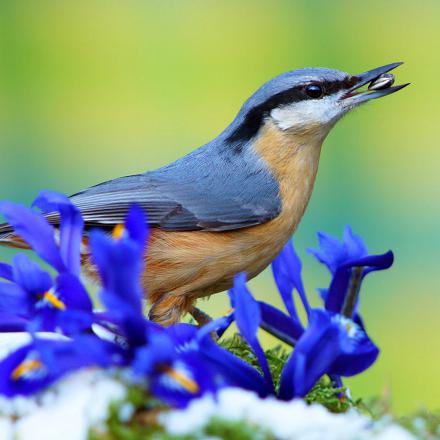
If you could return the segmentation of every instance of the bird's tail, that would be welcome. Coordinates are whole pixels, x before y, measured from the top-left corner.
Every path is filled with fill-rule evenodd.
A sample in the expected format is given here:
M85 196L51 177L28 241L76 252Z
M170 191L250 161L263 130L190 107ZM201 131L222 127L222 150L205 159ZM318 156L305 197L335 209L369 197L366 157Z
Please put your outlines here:
M16 234L15 235L13 228L9 224L5 223L0 225L0 246L4 246L23 249L29 249L28 244Z

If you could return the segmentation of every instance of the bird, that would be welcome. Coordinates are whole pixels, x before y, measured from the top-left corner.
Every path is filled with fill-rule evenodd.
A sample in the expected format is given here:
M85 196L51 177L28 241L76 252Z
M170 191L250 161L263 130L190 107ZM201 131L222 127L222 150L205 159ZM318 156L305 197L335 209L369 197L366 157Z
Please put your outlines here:
M242 106L235 118L226 129L211 141L172 163L156 170L118 178L85 189L69 197L83 215L85 226L83 264L84 272L93 279L100 279L87 248L87 232L97 227L110 232L123 223L125 215L132 204L138 204L144 211L151 230L145 252L146 268L141 277L141 282L150 306L149 319L166 326L176 323L188 312L202 325L210 318L196 307L196 300L230 289L236 273L245 273L248 281L261 273L276 257L293 235L307 207L313 189L323 142L335 123L353 109L368 101L394 93L409 84L393 86L394 77L389 72L403 63L397 62L355 75L329 68L303 68L280 74L262 85ZM0 226L0 245L22 248L28 247L7 223ZM55 226L59 223L58 213L45 213L47 220Z

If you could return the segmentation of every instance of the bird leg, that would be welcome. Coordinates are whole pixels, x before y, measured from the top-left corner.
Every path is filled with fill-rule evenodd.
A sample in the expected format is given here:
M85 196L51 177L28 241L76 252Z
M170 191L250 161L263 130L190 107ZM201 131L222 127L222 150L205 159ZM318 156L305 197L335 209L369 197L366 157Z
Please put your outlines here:
M212 318L207 314L198 308L194 306L190 306L189 312L194 319L195 319L199 326L200 327L202 327L212 321Z
M181 317L191 309L194 298L183 295L178 295L171 293L167 293L154 302L149 313L149 319L163 326L169 326L180 321Z

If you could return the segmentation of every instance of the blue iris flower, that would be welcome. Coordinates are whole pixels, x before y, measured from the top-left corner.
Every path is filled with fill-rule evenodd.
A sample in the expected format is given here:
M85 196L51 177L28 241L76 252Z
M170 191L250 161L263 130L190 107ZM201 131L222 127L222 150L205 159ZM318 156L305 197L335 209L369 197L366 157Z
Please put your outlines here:
M20 348L0 362L0 393L8 397L12 397L16 395L30 395L38 392L46 388L70 372L87 367L96 367L107 368L111 366L121 365L122 357L119 349L116 345L103 341L92 335L81 335L71 339L50 339L34 338L30 344Z
M246 285L246 275L242 273L235 276L234 285L229 293L231 300L231 304L234 309L234 315L236 323L241 335L247 342L255 353L263 373L268 389L272 395L275 391L273 381L266 357L257 337L257 332L261 322L261 311L258 302L253 298Z
M216 376L211 366L198 352L195 338L197 327L187 324L179 324L165 329L145 319L142 308L143 290L139 281L143 271L145 250L149 233L143 210L134 204L130 209L124 224L116 227L111 236L99 230L90 232L90 243L92 258L98 269L102 283L102 288L99 297L107 309L100 324L105 326L104 317L110 325L109 329L116 333L124 348L125 365L131 366L134 381L145 380L151 392L165 402L175 407L185 407L190 400L207 392L213 392L217 387L213 380Z
M207 393L214 393L218 388L216 372L212 365L201 355L195 342L195 336L197 329L191 325L179 324L167 329L150 335L149 343L139 348L136 352L132 365L132 369L135 377L146 379L151 392L163 401L174 407L185 407L193 399Z
M326 265L332 274L332 280L328 289L324 290L324 309L310 309L306 301L302 300L308 316L308 327L304 329L295 310L291 292L295 289L299 292L301 298L305 297L301 275L301 266L292 243L288 243L273 265L274 276L287 309L289 316L267 304L260 302L263 320L262 327L274 334L284 341L295 347L283 370L280 384L279 397L285 399L307 394L320 377L326 374L338 380L340 376L351 376L359 373L372 366L380 351L369 338L358 313L358 296L362 280L369 272L389 268L394 260L392 252L380 255L370 255L361 238L353 234L347 226L342 242L326 234L319 234L320 249L312 252L320 262Z
M255 369L214 342L211 333L222 334L234 319L232 314L212 322L201 330L190 324L177 324L167 328L163 328L145 319L142 310L142 289L140 285L140 277L143 270L145 247L148 236L147 224L140 208L133 206L130 210L124 226L115 230L112 237L100 231L91 231L90 242L92 257L99 270L103 287L99 297L107 309L104 316L116 327L112 329L124 338L126 365L131 365L136 380L145 379L154 395L173 406L184 407L192 399L208 392L214 392L223 386L241 386L259 392L261 396L268 394L264 380Z
M351 319L339 314L319 309L312 309L309 319L309 325L298 341L283 370L280 383L279 398L288 399L305 396L322 376L326 374L330 376L350 376L358 374L367 369L375 362L379 353L378 349L368 336L363 328Z
M319 234L320 249L310 251L331 271L332 279L328 289L322 289L324 309L314 309L309 306L301 275L301 262L292 244L288 244L272 264L274 278L288 314L266 303L255 301L247 287L245 274L238 274L229 293L233 312L212 322L200 329L191 324L176 324L166 329L144 318L142 299L144 294L140 281L144 269L145 251L149 235L148 226L142 209L135 205L130 208L124 223L115 227L112 234L97 230L89 233L90 254L101 279L102 288L99 297L106 310L94 313L91 299L79 278L83 222L79 210L63 195L46 191L41 193L33 205L45 212L60 216L58 235L44 216L33 210L8 202L0 203L0 210L18 234L39 256L55 270L54 276L24 255L16 255L11 265L0 263L0 331L29 331L32 335L32 342L16 351L0 362L0 393L9 396L38 392L71 371L90 366L109 367L130 367L133 380L146 383L153 394L172 406L185 407L191 399L230 386L239 387L257 392L260 396L277 395L283 399L305 395L324 374L334 378L357 374L369 367L377 358L379 351L367 335L358 311L360 286L367 273L391 267L394 254L370 255L361 238L353 234L350 228L346 228L342 242L326 234ZM268 362L257 336L260 326L295 348L283 370L279 390L275 390ZM262 372L223 348L212 339L213 334L221 336L233 321L254 353ZM299 295L307 316L307 326L301 322L294 301L295 291ZM43 339L37 335L39 331L57 332L57 339Z
M234 314L231 313L214 321L200 329L193 325L187 324L176 324L168 328L162 328L157 332L150 334L148 344L137 349L132 365L135 377L145 379L154 395L170 405L177 407L184 407L193 399L207 393L214 394L220 389L226 387L238 387L254 391L263 397L273 393L266 381L256 369L246 362L220 346L211 336L215 333L222 333L233 322Z
M140 208L134 206L130 209L124 224L117 226L111 235L96 230L90 233L91 254L102 280L101 300L108 310L97 313L93 312L91 299L79 279L80 248L83 230L83 222L78 210L66 197L55 193L45 192L39 196L34 204L46 212L59 212L60 218L59 239L57 243L55 230L40 213L8 202L1 204L0 208L18 235L32 247L38 255L55 269L57 275L53 277L25 255L18 254L14 259L12 265L0 264L0 276L7 281L0 283L0 330L5 331L29 331L34 335L32 343L16 351L0 363L0 392L9 396L16 394L30 394L44 388L69 372L88 366L129 366L140 347L144 347L159 329L156 325L144 319L142 309L142 292L139 279L142 271L144 250L148 234L145 218ZM64 341L38 338L39 331L57 332L64 336ZM105 340L92 333L93 324L103 327L110 332L110 340Z
M8 220L16 229L17 233L57 272L55 279L24 255L15 256L12 266L0 264L0 274L6 281L0 284L0 330L57 331L72 338L64 341L43 340L34 335L34 343L20 349L0 363L0 373L4 381L0 383L0 392L9 395L36 392L70 372L89 365L108 366L130 366L135 380L144 379L155 396L174 406L183 407L193 398L231 384L240 385L241 381L237 371L246 378L249 387L256 389L251 374L261 379L257 371L214 343L209 332L198 332L196 326L181 324L165 329L145 319L142 305L143 291L139 280L143 271L145 250L148 238L148 226L143 212L136 204L130 208L124 223L115 227L112 234L97 230L89 232L90 253L101 279L102 288L99 297L106 310L98 313L92 312L92 303L78 277L82 224L76 208L63 196L52 193L43 193L37 200L37 205L45 211L59 212L61 219L59 243L54 240L55 232L40 213L9 203L2 206ZM223 332L233 320L231 315L211 324L212 331ZM72 323L68 315L74 312L84 312L84 325L79 327L77 321ZM227 367L223 361L218 369L215 362L218 357L229 359L232 365ZM92 333L92 328L102 336L102 339Z
M287 311L294 321L299 321L298 315L294 304L293 295L294 291L297 291L308 315L310 312L310 307L306 295L301 275L302 266L301 261L296 253L293 245L290 242L275 259L272 263L272 268L273 276Z
M140 282L140 278L143 270L145 249L148 237L148 229L144 214L140 207L133 205L128 212L125 223L117 226L114 230L112 236L100 230L90 231L90 244L92 259L98 270L101 279L102 289L99 296L107 310L106 318L116 325L121 336L125 338L128 346L132 348L143 345L147 342L147 327L152 327L153 323L148 324L143 315L142 304L143 291Z
M332 275L332 279L329 288L320 290L322 298L325 302L325 308L330 311L336 312L341 312L344 306L344 302L351 283L356 285L352 286L359 291L364 278L371 272L387 269L393 264L394 257L391 251L377 255L370 255L366 246L361 237L354 234L349 226L346 226L343 236L342 242L336 238L322 232L318 234L319 245L319 249L309 249L309 252L315 256L320 262L326 266ZM358 304L358 299L355 291L354 303L345 305L352 308L351 315L356 316Z
M56 276L55 280L37 264L24 255L20 254L13 259L12 267L13 271L12 280L0 284L0 313L10 316L11 322L21 323L21 330L36 331L62 331L65 335L73 334L90 329L93 319L92 303L84 287L77 277L70 273L63 273ZM7 327L3 326L2 331L8 331ZM13 326L9 330L16 331Z
M83 220L79 211L66 196L55 192L47 191L42 191L32 205L41 209L46 212L58 211L60 216L59 239L59 246L57 243L53 228L41 214L24 206L7 201L0 202L0 211L14 230L35 252L39 257L51 266L59 273L68 272L78 276L80 272L80 250L83 228Z
M82 236L83 222L80 213L65 196L44 190L37 198L34 205L48 211L58 211L60 215L59 244L56 243L54 229L40 213L16 204L5 202L0 203L0 210L15 229L16 233L34 249L37 254L57 271L56 279L25 255L19 254L15 256L11 265L2 263L0 267L0 277L7 281L0 283L0 313L4 318L0 324L1 331L38 331L55 331L59 329L66 334L72 334L90 328L92 321L92 303L84 287L79 279L80 259L80 248Z

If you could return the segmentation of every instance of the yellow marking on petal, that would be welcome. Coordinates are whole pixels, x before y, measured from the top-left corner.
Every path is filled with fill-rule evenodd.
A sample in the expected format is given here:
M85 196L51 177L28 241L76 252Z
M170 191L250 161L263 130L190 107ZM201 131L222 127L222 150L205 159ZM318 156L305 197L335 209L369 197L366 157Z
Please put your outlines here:
M19 379L26 374L31 371L36 370L42 367L42 362L38 360L27 360L18 365L12 372L11 376L14 381L18 380Z
M114 228L112 233L112 237L114 240L118 240L122 238L124 234L125 230L125 228L124 224L117 224Z
M43 298L51 304L51 305L60 310L65 310L66 308L66 306L64 302L62 301L55 295L49 291L48 291L43 294Z
M233 312L234 312L234 308L231 308L229 309L225 312L223 316L227 316Z
M186 390L191 393L195 394L195 393L199 392L200 389L197 383L192 379L187 376L183 373L177 370L172 368L168 368L165 372L165 374L166 374L174 380Z

